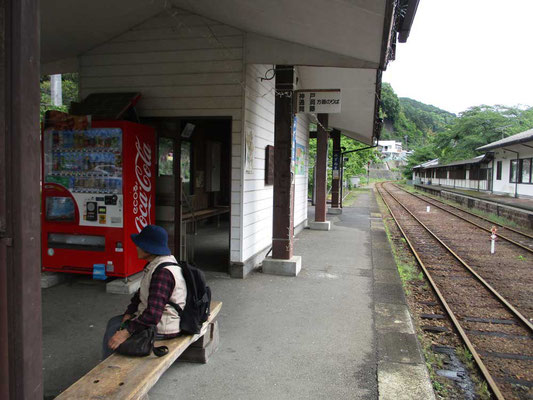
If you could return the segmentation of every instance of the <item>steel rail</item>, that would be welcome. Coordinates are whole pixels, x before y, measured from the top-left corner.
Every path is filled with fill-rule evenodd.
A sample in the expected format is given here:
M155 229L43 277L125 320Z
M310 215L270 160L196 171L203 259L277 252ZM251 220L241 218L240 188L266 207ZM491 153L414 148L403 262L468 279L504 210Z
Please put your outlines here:
M466 334L454 313L443 296L425 265L418 254L406 233L403 229L391 208L379 189L383 187L382 183L381 185L378 185L378 192L383 201L414 255L442 305L446 311L458 333L472 355L479 369L490 387L490 388L498 400L505 400L505 399L496 383Z
M441 206L425 199L418 195L396 185L394 186L403 191L423 201L433 205L438 208L455 216L487 232L491 233L491 230L480 225L472 221L449 210L448 210ZM458 208L454 206L451 206L461 211L474 216L485 220L501 227L505 228L533 239L533 237L523 233L509 228L501 224L495 223L489 220ZM503 239L532 253L533 253L533 249L527 246L523 245L508 237L501 234L496 235Z
M473 269L458 255L448 246L407 208L391 193L387 189L383 187L384 190L400 204L418 223L444 247L480 282L488 289L492 292L493 295L519 319L524 323L531 332L533 332L533 324L517 310L487 282Z

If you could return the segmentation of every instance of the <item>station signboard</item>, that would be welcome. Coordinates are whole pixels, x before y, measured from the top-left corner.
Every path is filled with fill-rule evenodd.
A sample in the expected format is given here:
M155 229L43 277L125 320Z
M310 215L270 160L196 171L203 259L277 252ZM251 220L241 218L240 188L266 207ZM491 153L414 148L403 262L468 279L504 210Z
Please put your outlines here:
M341 89L311 89L309 90L299 90L295 91L296 98L294 113L312 113L317 114L322 113L324 114L341 113Z

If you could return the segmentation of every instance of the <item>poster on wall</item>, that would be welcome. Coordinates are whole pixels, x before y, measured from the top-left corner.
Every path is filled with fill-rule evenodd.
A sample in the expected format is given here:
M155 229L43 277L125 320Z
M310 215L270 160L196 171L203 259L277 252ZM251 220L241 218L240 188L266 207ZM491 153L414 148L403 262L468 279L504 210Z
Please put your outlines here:
M306 165L306 149L304 145L297 143L295 147L296 158L295 163L295 175L305 175L306 173L305 167Z
M252 129L247 129L245 136L245 172L249 174L253 173L254 151L255 146L254 145L254 137Z

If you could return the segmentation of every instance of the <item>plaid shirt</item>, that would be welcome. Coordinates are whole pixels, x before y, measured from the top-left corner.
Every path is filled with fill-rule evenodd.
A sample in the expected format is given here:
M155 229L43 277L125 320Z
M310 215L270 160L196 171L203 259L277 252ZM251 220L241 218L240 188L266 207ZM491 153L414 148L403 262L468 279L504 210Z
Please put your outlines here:
M145 329L150 326L157 326L162 316L164 309L172 294L175 286L175 280L172 273L167 268L163 268L153 273L150 283L148 302L147 307L142 314L136 318L129 321L127 329L130 334L134 334ZM137 310L140 303L140 288L132 297L131 302L126 311L126 314L133 315ZM179 333L173 334L161 335L165 338L177 337Z

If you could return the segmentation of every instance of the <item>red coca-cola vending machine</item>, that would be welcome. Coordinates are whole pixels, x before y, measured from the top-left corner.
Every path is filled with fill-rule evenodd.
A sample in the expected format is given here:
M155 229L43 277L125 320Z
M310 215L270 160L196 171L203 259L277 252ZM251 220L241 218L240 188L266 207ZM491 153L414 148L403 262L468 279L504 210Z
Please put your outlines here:
M44 271L90 274L101 279L107 276L126 277L142 270L146 262L137 259L136 249L130 238L131 234L140 232L145 225L155 223L155 133L151 127L125 121L94 121L89 129L60 129L52 127L44 130L42 138L43 158L42 175L42 267Z

